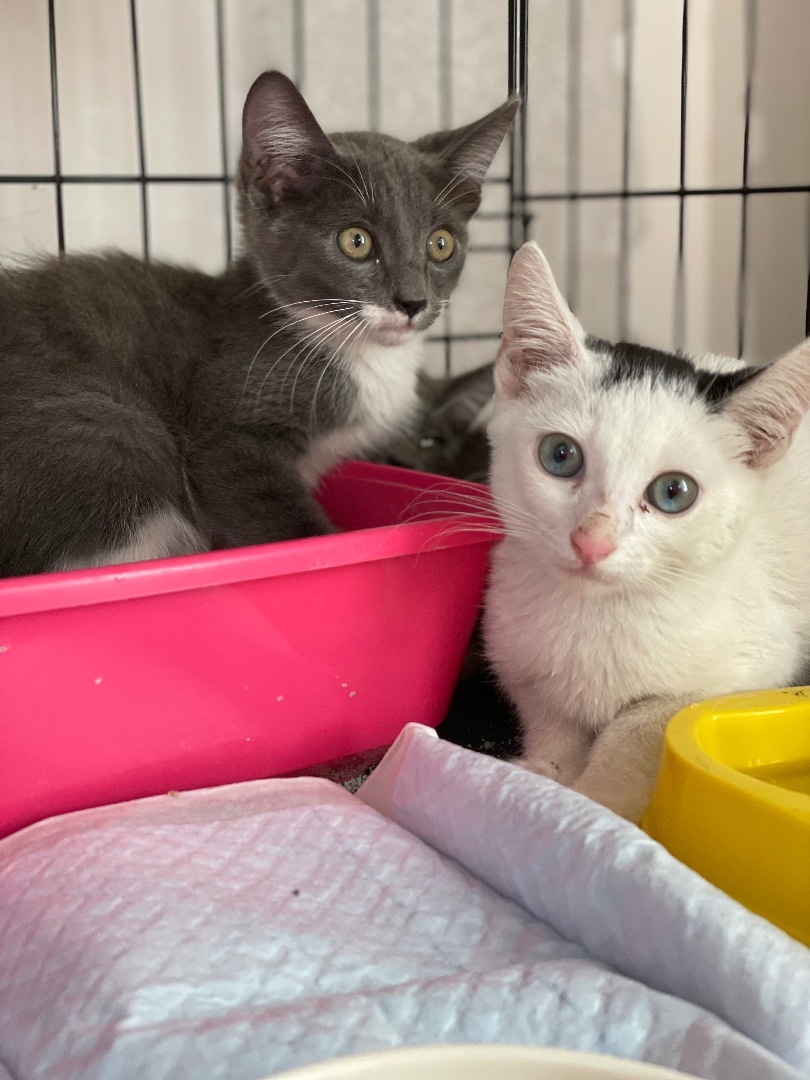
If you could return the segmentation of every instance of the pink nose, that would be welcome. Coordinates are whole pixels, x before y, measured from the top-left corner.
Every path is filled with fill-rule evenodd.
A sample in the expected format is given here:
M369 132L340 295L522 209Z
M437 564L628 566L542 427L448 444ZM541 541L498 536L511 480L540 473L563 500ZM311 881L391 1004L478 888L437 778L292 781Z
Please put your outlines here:
M601 535L588 533L579 528L571 532L570 541L583 565L587 566L595 564L610 555L616 548L616 543L614 539Z

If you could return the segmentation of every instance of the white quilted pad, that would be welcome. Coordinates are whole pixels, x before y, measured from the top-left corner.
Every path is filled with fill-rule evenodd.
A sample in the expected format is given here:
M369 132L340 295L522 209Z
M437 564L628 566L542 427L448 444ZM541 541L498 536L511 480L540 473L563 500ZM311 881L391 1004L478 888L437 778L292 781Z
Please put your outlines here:
M0 1078L6 1080L252 1080L323 1057L408 1044L473 1041L547 1044L641 1058L716 1080L784 1080L810 1074L810 952L721 895L629 825L551 782L442 742L424 729L411 728L356 797L326 781L307 779L258 782L93 810L45 822L0 842Z

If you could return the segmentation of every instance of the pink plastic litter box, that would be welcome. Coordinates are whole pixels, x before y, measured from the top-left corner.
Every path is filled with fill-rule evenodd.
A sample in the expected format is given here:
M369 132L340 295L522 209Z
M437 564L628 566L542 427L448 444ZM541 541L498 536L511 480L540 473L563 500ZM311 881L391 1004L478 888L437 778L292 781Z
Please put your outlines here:
M467 514L471 494L481 504L485 488L399 469L353 461L326 479L318 496L330 516L346 533L148 563L0 581L0 836L53 814L149 795L302 771L319 763L390 744L407 721L437 725L445 713L480 604L492 535L491 516Z

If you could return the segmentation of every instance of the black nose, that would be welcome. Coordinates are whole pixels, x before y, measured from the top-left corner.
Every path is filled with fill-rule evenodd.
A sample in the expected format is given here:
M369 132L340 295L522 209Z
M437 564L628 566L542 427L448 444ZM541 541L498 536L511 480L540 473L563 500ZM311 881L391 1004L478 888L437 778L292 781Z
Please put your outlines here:
M415 300L408 300L396 297L393 301L396 308L405 313L409 318L413 318L427 306L427 302L425 299Z

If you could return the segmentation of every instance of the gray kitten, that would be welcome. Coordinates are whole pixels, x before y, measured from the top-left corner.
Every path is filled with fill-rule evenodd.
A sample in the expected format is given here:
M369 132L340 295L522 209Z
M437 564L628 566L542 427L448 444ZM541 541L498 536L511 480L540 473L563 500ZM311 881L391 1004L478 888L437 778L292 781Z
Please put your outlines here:
M494 390L493 363L452 378L438 379L422 374L419 381L419 407L414 420L406 431L388 446L385 461L430 473L484 483L489 479L489 445L486 428L491 411Z
M7 576L131 561L313 535L332 528L310 493L321 475L342 458L367 452L390 437L416 407L422 333L433 323L458 281L467 248L467 224L479 205L483 178L517 110L514 98L475 124L408 143L372 132L325 135L293 84L277 71L256 80L245 103L238 186L245 254L219 278L167 265L147 264L119 253L43 260L29 268L0 271L0 575Z

